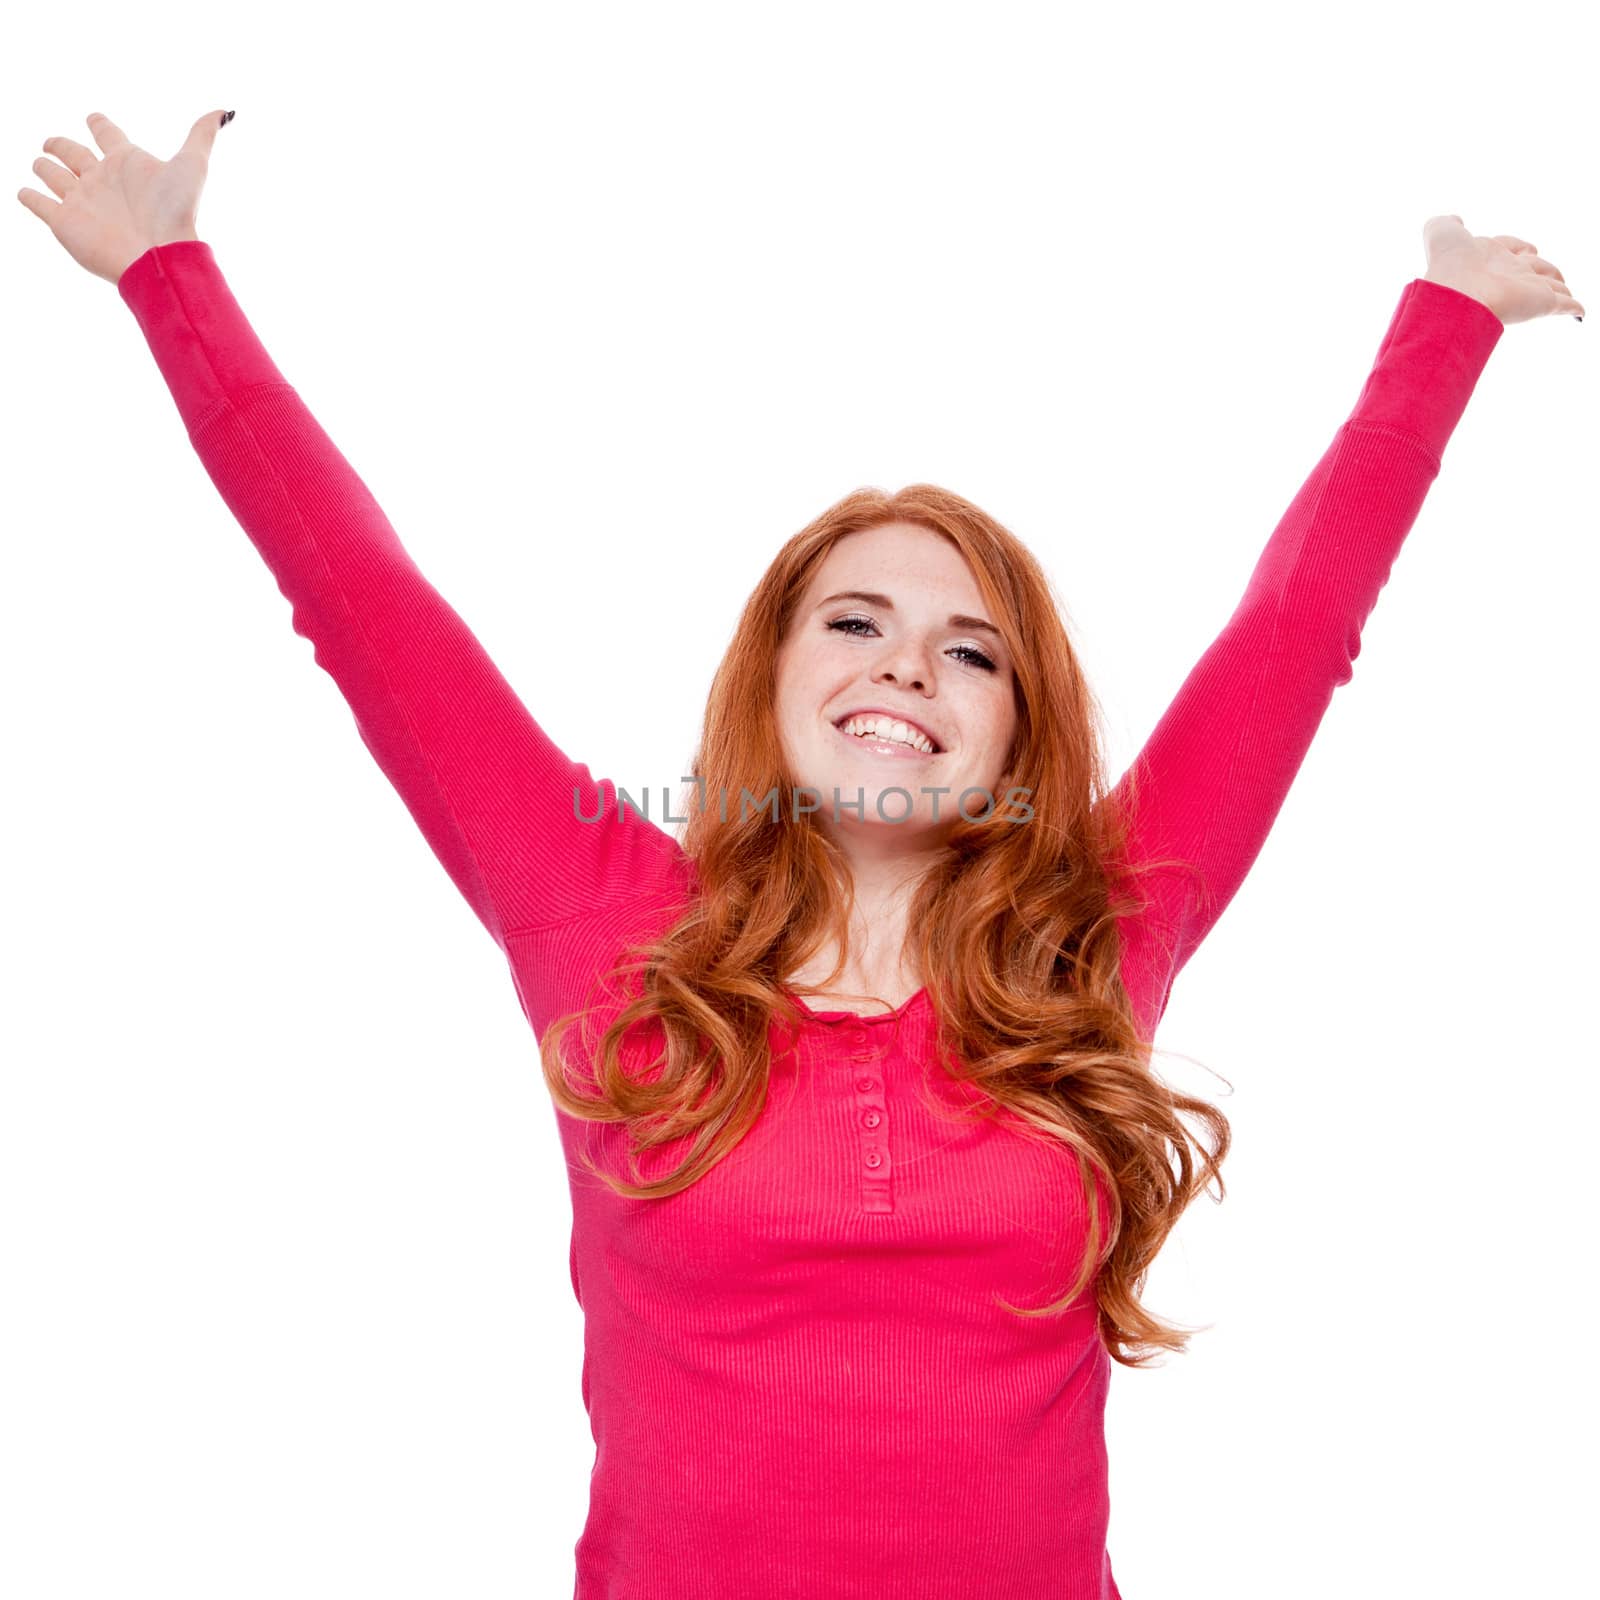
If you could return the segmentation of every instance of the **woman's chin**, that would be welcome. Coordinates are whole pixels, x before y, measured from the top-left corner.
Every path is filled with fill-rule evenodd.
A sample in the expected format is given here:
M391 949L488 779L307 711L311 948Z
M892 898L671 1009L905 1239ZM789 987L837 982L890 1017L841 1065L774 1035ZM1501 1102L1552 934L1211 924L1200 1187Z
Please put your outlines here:
M948 793L932 794L924 792L923 785L934 786L938 782L933 776L913 772L902 775L849 769L830 774L824 780L805 786L796 800L796 810L808 807L824 821L848 828L920 829L943 824L954 816L954 796ZM940 815L933 816L935 804Z

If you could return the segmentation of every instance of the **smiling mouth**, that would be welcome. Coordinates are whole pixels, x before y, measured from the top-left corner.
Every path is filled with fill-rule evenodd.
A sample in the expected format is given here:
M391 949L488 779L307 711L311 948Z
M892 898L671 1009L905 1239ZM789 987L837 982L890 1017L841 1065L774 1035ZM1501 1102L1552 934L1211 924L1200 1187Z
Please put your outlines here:
M943 753L943 747L929 735L909 724L910 731L924 739L931 748L925 750L918 744L907 742L876 730L863 733L848 732L846 725L858 719L856 715L848 715L833 724L835 731L855 745L869 752L900 758L929 759Z

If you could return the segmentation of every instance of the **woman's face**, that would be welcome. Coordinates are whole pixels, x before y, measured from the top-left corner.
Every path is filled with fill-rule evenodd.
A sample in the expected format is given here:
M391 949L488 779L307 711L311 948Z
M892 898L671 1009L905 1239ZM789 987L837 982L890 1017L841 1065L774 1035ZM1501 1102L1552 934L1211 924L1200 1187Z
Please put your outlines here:
M1011 660L964 556L948 539L918 525L892 522L837 541L814 574L778 655L776 708L783 750L793 783L816 790L799 803L815 803L817 820L837 835L927 847L931 837L954 823L963 791L972 789L961 807L974 820L1004 805L1004 777L1017 724ZM883 728L865 738L840 726L866 729L878 718L901 720L933 741L933 754L901 742L908 729ZM784 808L793 809L792 796L779 795Z

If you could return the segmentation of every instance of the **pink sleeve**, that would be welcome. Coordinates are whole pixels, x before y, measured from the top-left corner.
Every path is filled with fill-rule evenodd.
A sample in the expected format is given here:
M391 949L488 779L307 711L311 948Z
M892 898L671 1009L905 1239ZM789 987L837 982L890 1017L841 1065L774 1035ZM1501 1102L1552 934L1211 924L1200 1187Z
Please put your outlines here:
M273 363L239 308L205 241L178 241L149 249L125 269L117 289L138 320L202 464L291 604L293 630L312 642L314 659L331 676L352 710L359 734L457 887L503 951L509 938L646 891L676 869L677 841L631 808L620 812L615 786L568 759L535 722L467 626L417 569L374 497Z
M1125 929L1125 972L1151 1027L1164 1010L1172 982L1227 907L1264 844L1336 688L1351 679L1362 630L1440 466L1443 452L1504 326L1495 314L1469 295L1419 278L1406 284L1356 405L1269 538L1236 610L1187 677L1116 790L1130 800L1134 821L1131 854L1137 860L1174 859L1178 864L1135 881L1132 891L1150 903Z

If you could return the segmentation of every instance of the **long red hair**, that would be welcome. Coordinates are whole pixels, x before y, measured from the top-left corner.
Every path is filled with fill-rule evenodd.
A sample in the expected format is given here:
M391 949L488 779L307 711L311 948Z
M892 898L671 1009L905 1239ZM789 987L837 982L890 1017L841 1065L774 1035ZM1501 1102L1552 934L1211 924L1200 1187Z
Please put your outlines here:
M1085 1198L1088 1239L1075 1279L1060 1299L1023 1317L1063 1313L1093 1279L1101 1340L1125 1366L1147 1366L1161 1349L1183 1350L1192 1331L1161 1321L1139 1303L1151 1263L1187 1205L1214 1180L1219 1201L1230 1130L1226 1117L1207 1102L1175 1092L1157 1077L1121 976L1117 918L1140 909L1130 886L1156 863L1128 861L1129 816L1105 778L1098 705L1079 666L1047 574L1018 538L970 502L936 486L918 483L893 494L862 488L841 500L785 543L749 598L710 691L681 842L697 874L694 900L669 930L626 951L609 977L639 980L593 1046L583 1093L568 1081L560 1040L584 1011L555 1020L542 1042L542 1069L556 1104L577 1119L628 1122L636 1182L592 1169L620 1195L662 1199L695 1183L742 1140L767 1103L771 1019L799 1020L784 983L830 932L839 951L847 949L849 873L843 854L811 817L694 806L692 795L790 794L774 711L778 652L814 572L837 540L891 521L916 524L949 538L966 558L1013 659L1018 726L1008 784L1030 790L1028 825L1010 825L994 813L955 822L945 850L919 881L907 926L937 1019L944 1070L979 1089L977 1116L1013 1115L1020 1133L1053 1141L1075 1159ZM623 1069L623 1038L644 1025L663 1047L646 1078ZM687 1157L662 1178L638 1177L639 1153L688 1137ZM1198 1144L1180 1119L1189 1114L1210 1129L1212 1146ZM1094 1199L1097 1178L1109 1200L1108 1217Z

